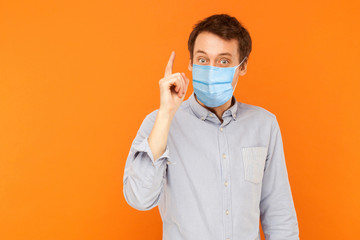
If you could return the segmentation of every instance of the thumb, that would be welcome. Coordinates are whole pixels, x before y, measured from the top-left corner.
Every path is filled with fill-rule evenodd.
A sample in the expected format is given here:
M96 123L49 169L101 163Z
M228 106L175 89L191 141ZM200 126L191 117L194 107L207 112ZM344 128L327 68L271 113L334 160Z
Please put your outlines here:
M190 81L189 78L186 77L185 73L182 72L182 75L185 81L185 90L184 93L185 91L184 97L187 91L188 87Z
M186 77L185 73L182 72L182 76L184 77L186 86L188 86L189 82L190 82L189 78Z

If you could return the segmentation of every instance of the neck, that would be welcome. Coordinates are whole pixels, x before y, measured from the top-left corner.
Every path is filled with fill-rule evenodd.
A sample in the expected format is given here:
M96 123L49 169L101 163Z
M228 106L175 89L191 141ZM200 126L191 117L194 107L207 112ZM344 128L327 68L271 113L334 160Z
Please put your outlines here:
M218 117L222 124L223 121L222 116L224 112L232 106L235 102L233 100L232 102L233 98L232 96L227 102L220 106L216 107L209 107L200 102L195 95L195 98L198 103L205 108L212 112Z

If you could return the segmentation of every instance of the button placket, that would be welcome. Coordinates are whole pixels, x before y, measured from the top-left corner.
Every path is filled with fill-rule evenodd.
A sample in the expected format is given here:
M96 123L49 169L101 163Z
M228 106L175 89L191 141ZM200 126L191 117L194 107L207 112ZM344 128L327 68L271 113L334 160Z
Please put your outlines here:
M225 233L224 237L230 238L231 237L232 229L232 219L230 209L231 211L231 195L229 181L229 175L230 173L229 166L228 145L225 132L224 130L224 126L229 122L229 118L225 119L223 123L219 128L219 135L218 133L219 139L218 137L219 141L220 162L222 174L222 179L221 179L223 186L223 209L224 213L223 217L224 223L224 228L225 226L224 233Z

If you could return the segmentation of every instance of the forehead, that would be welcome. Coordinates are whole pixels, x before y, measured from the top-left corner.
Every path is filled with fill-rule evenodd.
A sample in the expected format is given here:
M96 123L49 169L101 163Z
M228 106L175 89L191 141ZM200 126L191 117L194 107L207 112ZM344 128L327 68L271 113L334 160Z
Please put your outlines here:
M194 48L194 55L199 50L206 52L208 56L216 56L221 53L230 53L235 59L238 55L238 41L237 39L225 40L214 34L209 32L201 32L197 37L195 41Z

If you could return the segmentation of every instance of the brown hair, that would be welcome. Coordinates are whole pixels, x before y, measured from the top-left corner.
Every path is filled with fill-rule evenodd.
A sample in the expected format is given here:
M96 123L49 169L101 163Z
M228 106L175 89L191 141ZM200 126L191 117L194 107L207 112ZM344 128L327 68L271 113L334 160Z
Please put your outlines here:
M248 59L252 48L252 43L250 35L248 31L241 24L237 19L226 14L215 14L204 19L195 24L193 29L189 36L188 43L188 48L190 55L191 63L193 63L193 53L195 41L199 33L206 31L217 35L225 40L238 39L239 64L244 57L248 57L245 61L246 63Z

